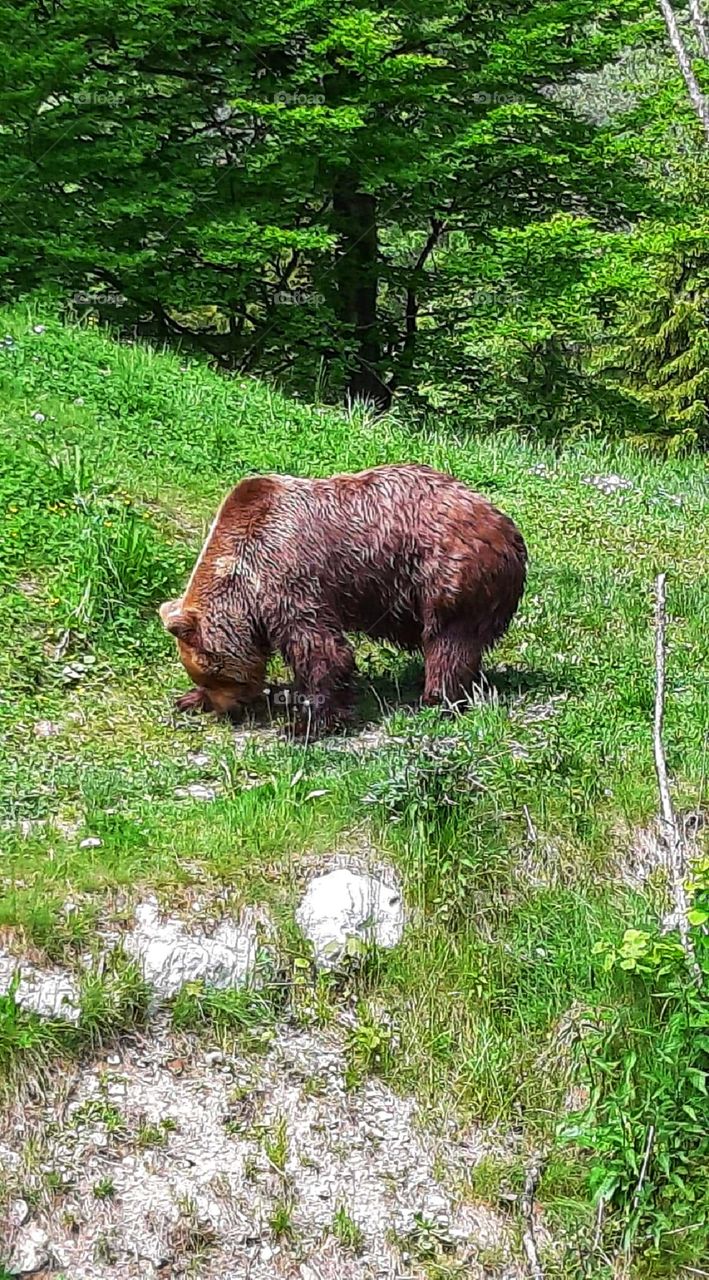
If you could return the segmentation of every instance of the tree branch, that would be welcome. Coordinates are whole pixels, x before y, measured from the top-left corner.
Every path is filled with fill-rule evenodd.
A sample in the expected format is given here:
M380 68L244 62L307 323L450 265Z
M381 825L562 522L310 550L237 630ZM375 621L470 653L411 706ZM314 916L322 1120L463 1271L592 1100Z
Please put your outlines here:
M690 101L701 123L708 141L709 141L709 105L701 90L695 75L691 59L678 26L670 0L657 0L667 29L670 42L686 85ZM700 22L704 31L702 18L698 6L700 0L692 0L700 16Z
M664 717L665 683L666 583L666 574L661 572L656 581L655 645L656 686L654 716L654 753L660 800L661 824L667 858L668 874L673 892L678 927L682 946L692 975L697 985L701 985L701 971L697 962L688 920L688 903L685 885L686 870L683 844L673 807L662 737Z
M526 1171L524 1187L520 1201L520 1207L524 1224L522 1243L529 1267L530 1280L544 1280L544 1274L539 1257L534 1228L534 1199L541 1175L542 1169L542 1159L539 1153L534 1153Z
M702 55L709 63L709 28L707 20L702 11L701 4L701 0L689 0L689 11L692 23L698 39Z
M404 337L397 368L389 382L389 391L394 392L403 368L410 365L413 355L418 328L418 310L419 306L417 289L424 266L447 228L447 222L442 219L432 218L431 229L412 270L407 289L404 316Z

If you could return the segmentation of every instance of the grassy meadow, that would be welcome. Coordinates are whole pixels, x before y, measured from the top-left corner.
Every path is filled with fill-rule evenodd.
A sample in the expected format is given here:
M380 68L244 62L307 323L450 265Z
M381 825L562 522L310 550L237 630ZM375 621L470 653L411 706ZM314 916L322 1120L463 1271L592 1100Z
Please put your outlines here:
M353 1083L370 1069L420 1098L424 1109L521 1135L522 1150L546 1153L539 1197L557 1245L547 1260L548 1276L700 1276L709 1251L709 1200L700 1160L706 1086L696 1085L694 1137L697 1167L675 1165L673 1117L667 1112L668 1156L661 1148L662 1108L687 1082L665 1041L674 957L646 966L611 962L627 929L655 939L668 897L649 831L658 807L652 752L654 578L666 569L670 612L665 743L679 813L699 815L705 802L709 705L709 482L703 457L665 461L582 439L558 452L509 435L467 439L450 419L423 433L392 416L382 419L289 401L257 381L224 378L178 354L150 351L20 305L0 320L0 622L1 827L0 938L36 962L82 971L81 956L101 948L100 929L125 924L135 901L151 890L172 907L189 902L191 893L225 889L238 902L267 902L280 926L279 1017L335 1018L343 1003L357 1011L350 1037ZM271 471L315 475L413 459L449 470L491 498L519 523L530 551L530 580L518 619L489 662L489 690L466 716L416 709L421 664L387 647L358 642L360 736L299 746L278 733L236 734L229 724L174 715L171 703L187 682L156 613L161 600L179 593L221 496L244 474ZM343 977L312 979L310 1000L302 992L308 954L291 916L300 890L322 854L371 848L400 869L411 917L402 945ZM0 1068L8 1089L45 1063L128 1029L142 1007L136 977L127 970L86 981L86 1014L78 1028L42 1023L0 998ZM472 1169L465 1193L494 1201L524 1178L520 1151ZM624 1096L636 1031L653 1056ZM649 1122L659 1136L636 1196ZM602 1244L593 1246L599 1195L603 1202ZM210 801L188 792L200 782L215 794ZM628 1119L614 1129L613 1097Z

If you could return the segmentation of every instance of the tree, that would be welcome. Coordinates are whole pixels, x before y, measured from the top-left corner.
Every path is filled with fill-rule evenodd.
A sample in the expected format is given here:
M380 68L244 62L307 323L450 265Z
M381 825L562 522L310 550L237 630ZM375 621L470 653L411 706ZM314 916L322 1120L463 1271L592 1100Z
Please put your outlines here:
M51 280L124 324L198 343L226 368L288 370L297 364L302 376L326 378L331 387L386 404L396 386L413 378L425 304L452 283L436 273L443 248L461 236L479 252L501 226L520 227L562 210L617 223L638 205L610 133L576 117L550 93L550 85L599 66L653 26L642 20L640 0L494 0L483 6L463 0L394 0L383 10L358 2L243 0L72 0L20 0L0 12L0 33L6 53L0 94L0 200L6 240L2 263L6 292L13 294ZM463 280L453 290L464 303Z
M652 412L645 439L677 452L709 443L709 255L706 223L665 247L655 246L658 263L655 274L655 288L628 314L621 339L614 353L613 370L639 402Z

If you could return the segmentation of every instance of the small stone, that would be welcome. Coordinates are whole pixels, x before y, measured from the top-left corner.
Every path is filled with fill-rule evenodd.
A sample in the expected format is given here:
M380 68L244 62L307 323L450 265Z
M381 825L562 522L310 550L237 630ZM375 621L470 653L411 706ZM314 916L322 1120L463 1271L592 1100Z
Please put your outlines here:
M71 975L62 971L41 970L0 950L0 994L6 994L12 989L15 1002L20 1007L43 1017L56 1018L71 1022L78 1022L80 1015L80 991L77 983Z
M28 1218L30 1213L29 1206L25 1200L18 1199L10 1203L9 1210L9 1222L11 1226L18 1228L24 1225Z
M121 1059L120 1055L116 1053L108 1054L107 1061L108 1065L113 1066L117 1066L121 1065Z
M33 332L37 334L41 334L41 333L45 332L46 326L42 324L37 324L33 326Z
M616 474L609 474L607 475L597 475L584 477L584 483L592 486L596 488L606 496L609 496L617 492L631 490L634 488L633 482Z
M47 738L59 735L62 730L61 724L47 720L39 720L33 725L35 736L41 738Z
M21 1275L30 1275L44 1268L50 1262L49 1237L46 1231L36 1225L31 1225L22 1231L15 1244L10 1260L10 1272Z
M201 768L205 767L210 762L210 756L205 752L191 752L186 756L189 763L196 767Z
M212 1067L224 1064L224 1054L220 1051L214 1050L205 1053L205 1062L208 1066Z
M213 801L216 797L216 792L215 788L201 783L194 783L183 787L177 787L174 792L175 798L189 798L207 801Z
M79 847L84 849L91 848L97 848L101 847L102 843L101 839L97 837L87 837L81 841Z

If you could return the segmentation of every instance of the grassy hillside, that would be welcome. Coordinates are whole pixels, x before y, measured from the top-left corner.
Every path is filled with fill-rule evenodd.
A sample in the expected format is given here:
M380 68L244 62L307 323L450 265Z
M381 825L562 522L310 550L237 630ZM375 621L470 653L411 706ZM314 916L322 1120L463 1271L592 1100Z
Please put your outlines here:
M5 640L0 655L2 845L0 927L8 946L72 969L98 942L96 925L121 924L149 885L170 903L187 901L191 886L225 885L238 901L269 901L284 937L281 976L296 987L280 1006L283 1016L335 1017L344 1004L357 1011L351 1046L357 1072L378 1069L397 1088L415 1091L430 1109L521 1132L524 1151L541 1145L548 1157L539 1193L557 1240L549 1275L612 1275L605 1262L628 1239L628 1275L671 1275L706 1256L709 1202L700 1167L688 1201L654 1151L637 1205L633 1200L648 1130L660 1104L644 1076L627 1101L628 1124L614 1141L612 1097L638 1027L649 1041L659 1033L655 976L604 961L629 927L652 932L668 907L650 825L657 807L651 740L653 684L652 590L655 574L667 569L670 611L666 745L678 808L686 814L702 804L709 719L709 485L703 460L657 462L583 441L560 455L507 437L459 440L454 420L423 436L393 419L378 421L287 401L257 382L224 379L197 365L18 308L0 321L0 612ZM369 732L302 748L269 731L237 734L227 724L173 716L172 699L187 683L155 612L159 602L180 590L219 498L247 472L276 471L312 475L417 459L451 471L492 498L521 525L531 553L531 577L519 618L489 663L490 694L461 719L413 709L420 665L386 647L360 642L360 719ZM372 847L400 868L412 915L404 943L346 980L317 983L311 1002L303 999L304 946L291 919L296 894L318 853L342 847ZM101 1000L95 991L82 1030L41 1025L0 1000L0 1069L7 1078L131 1023L131 999ZM518 1188L525 1160L518 1154L472 1172L467 1194L496 1201L504 1187ZM603 1185L608 1203L603 1250L579 1261L596 1228L592 1191ZM201 781L216 793L211 803L183 791ZM611 1038L613 1019L622 1015L621 1040ZM600 1109L584 1118L597 1088Z

